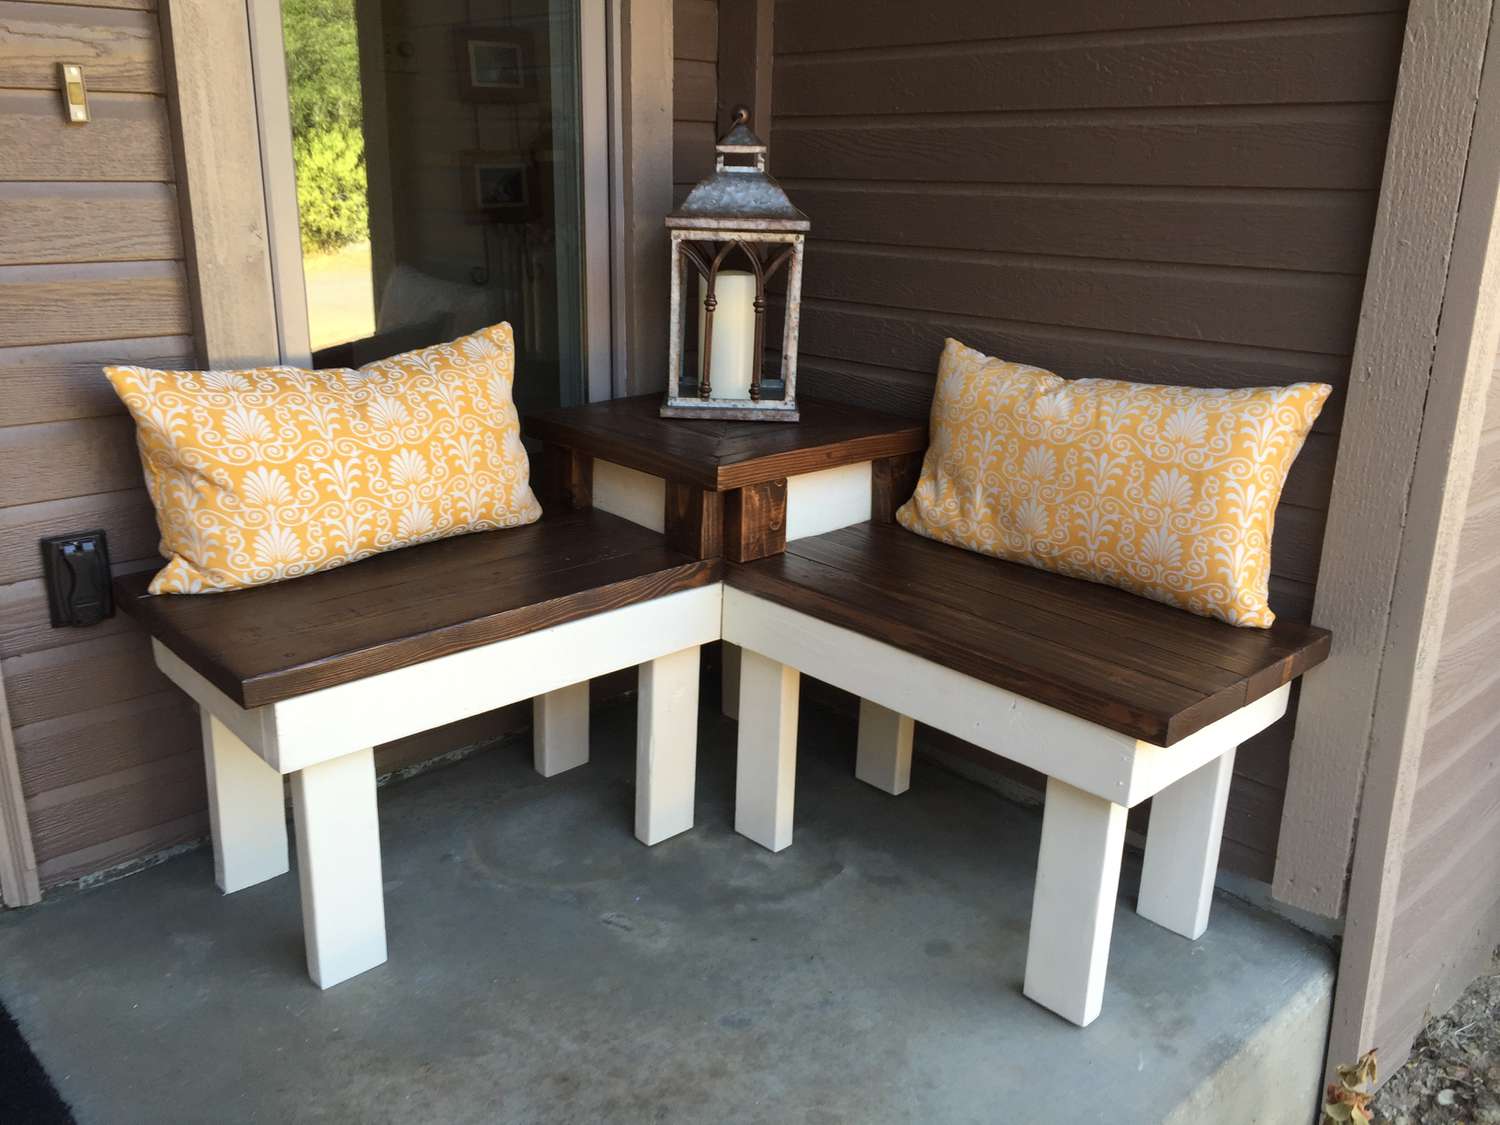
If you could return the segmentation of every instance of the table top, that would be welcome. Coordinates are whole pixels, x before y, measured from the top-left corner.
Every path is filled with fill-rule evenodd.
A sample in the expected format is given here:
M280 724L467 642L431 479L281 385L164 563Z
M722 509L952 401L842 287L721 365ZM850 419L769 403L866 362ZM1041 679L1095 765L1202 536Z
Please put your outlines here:
M669 419L659 417L662 394L649 394L532 414L521 419L524 435L641 471L715 491L725 491L816 471L924 450L927 443L927 423L824 400L799 398L799 423Z

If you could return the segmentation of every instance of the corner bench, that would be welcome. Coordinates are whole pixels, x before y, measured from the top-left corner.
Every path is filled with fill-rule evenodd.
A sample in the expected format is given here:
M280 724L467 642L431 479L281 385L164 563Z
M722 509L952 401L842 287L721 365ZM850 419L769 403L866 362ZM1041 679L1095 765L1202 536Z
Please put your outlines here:
M1267 630L1238 629L1121 591L944 546L887 523L862 523L788 544L784 555L726 566L722 638L741 647L736 830L775 852L792 841L799 673L805 672L861 697L857 776L894 794L907 788L915 719L1048 775L1024 987L1025 995L1079 1025L1088 1025L1100 1012L1128 808L1154 796L1137 913L1193 940L1206 928L1236 747L1286 713L1291 681L1326 657L1331 639L1324 629L1284 621Z
M524 699L535 699L535 767L547 776L588 760L588 679L640 665L635 832L651 845L693 826L699 646L720 636L720 561L695 559L670 548L662 536L604 512L588 510L549 515L534 525L425 543L278 585L200 596L148 596L148 573L117 580L116 602L152 634L156 665L198 703L202 716L217 884L228 894L289 870L282 776L290 774L307 960L311 978L324 989L384 962L386 945L372 747Z

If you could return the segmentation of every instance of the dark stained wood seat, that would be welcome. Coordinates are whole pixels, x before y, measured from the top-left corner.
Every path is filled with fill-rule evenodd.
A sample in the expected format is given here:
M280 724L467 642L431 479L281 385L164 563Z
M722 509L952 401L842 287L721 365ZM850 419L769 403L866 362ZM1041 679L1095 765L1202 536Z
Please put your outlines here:
M827 622L844 627L1145 742L1167 747L1284 685L1327 657L1331 641L1326 629L1283 621L1267 630L1237 628L1115 589L954 548L917 536L894 524L865 523L790 543L785 554L749 563L727 565L726 583Z
M257 707L719 580L721 563L717 559L698 560L670 549L661 535L601 511L560 512L526 527L471 534L389 552L344 567L272 585L218 594L155 597L146 594L150 573L132 574L115 582L116 602L186 663L243 708Z

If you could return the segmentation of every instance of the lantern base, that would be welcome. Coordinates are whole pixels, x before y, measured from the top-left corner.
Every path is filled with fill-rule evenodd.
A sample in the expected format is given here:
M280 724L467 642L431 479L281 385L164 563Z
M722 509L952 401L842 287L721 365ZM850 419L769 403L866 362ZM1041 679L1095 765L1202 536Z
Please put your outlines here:
M782 400L763 400L759 402L737 399L703 399L696 396L679 396L665 396L660 412L661 417L685 419L778 422L798 422L799 415L795 402L789 403Z

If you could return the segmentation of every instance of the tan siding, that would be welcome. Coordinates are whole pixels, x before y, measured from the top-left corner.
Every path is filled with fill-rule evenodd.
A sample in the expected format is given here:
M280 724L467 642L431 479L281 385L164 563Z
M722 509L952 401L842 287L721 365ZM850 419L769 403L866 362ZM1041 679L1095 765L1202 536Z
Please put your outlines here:
M90 96L91 121L87 127L71 128L62 121L57 91L0 90L0 151L6 154L2 173L5 179L35 181L172 181L172 170L168 126L163 98L151 95L101 93Z
M86 84L90 92L162 93L161 52L156 20L150 12L121 10L117 11L0 0L0 35L6 40L6 51L0 55L0 87L57 90L59 60L82 65Z
M680 201L692 185L711 170L717 105L718 0L673 0L674 33L673 156L674 201Z
M155 183L0 183L0 266L87 261L110 262L181 259L182 250L177 198L171 185ZM97 221L101 212L112 216L109 224Z
M0 65L0 246L0 663L8 693L23 789L43 883L74 877L202 835L206 823L198 723L189 703L155 669L146 639L122 616L88 629L51 629L40 577L39 537L103 527L118 567L150 565L158 536L142 483L132 428L99 370L107 361L181 365L197 362L164 102L158 26L152 3L68 4L0 1L0 33L9 45ZM63 58L84 63L94 121L82 129L64 124L56 88L56 63Z
M1203 386L1257 386L1305 380L1328 381L1336 391L1289 480L1277 521L1271 598L1277 612L1304 618L1310 613L1404 26L1401 0L1148 0L1125 6L1070 0L980 6L956 0L783 3L777 4L771 145L774 170L813 222L804 283L801 372L806 391L922 416L929 408L934 368L944 337L1070 374ZM1274 858L1294 717L1289 716L1240 754L1226 832L1226 864L1268 879Z
M1409 827L1404 839L1399 894L1381 992L1375 1039L1381 1045L1383 1059L1398 1066L1427 1018L1447 1009L1472 979L1487 967L1500 939L1500 799L1500 619L1500 431L1496 430L1500 377L1492 377L1485 437L1478 451L1434 681L1432 702L1418 770Z

